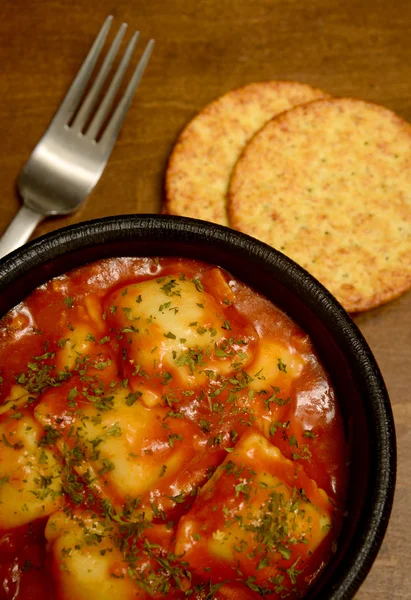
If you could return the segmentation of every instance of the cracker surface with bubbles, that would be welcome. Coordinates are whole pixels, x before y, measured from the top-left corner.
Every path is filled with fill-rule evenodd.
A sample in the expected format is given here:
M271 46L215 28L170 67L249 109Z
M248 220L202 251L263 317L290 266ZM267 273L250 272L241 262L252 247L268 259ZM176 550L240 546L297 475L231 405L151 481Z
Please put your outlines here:
M269 81L250 84L238 89L233 90L220 97L208 105L188 124L179 137L170 157L166 173L166 190L165 213L187 216L210 221L229 226L227 211L227 191L233 167L248 141L264 124L274 116L293 107L325 96L324 92L303 83L280 81Z
M388 109L358 99L321 99L295 108L272 119L249 142L234 169L229 191L229 215L233 227L258 238L280 250L304 267L329 289L349 312L369 309L396 297L411 286L411 126Z

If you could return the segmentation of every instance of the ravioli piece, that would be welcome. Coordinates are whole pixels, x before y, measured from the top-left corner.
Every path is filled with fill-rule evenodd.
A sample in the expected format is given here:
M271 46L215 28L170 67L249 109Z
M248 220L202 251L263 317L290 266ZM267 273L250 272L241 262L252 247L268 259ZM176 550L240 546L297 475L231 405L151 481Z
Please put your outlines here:
M105 375L107 379L116 375L118 371L118 367L116 363L116 357L111 338L107 334L107 330L103 315L101 301L96 294L86 294L82 303L78 303L69 297L68 305L73 308L67 308L62 312L60 335L56 352L55 361L57 369L62 372L85 369L97 371L101 369L101 363L105 363L105 373L99 373L103 376Z
M97 374L107 380L117 376L118 370L115 354L112 350L110 343L110 337L100 335L86 323L81 323L74 325L72 330L64 331L60 349L56 353L56 365L60 372L81 371L87 370L88 375Z
M122 507L130 500L135 500L150 490L154 492L164 487L171 494L168 488L180 471L184 469L198 450L204 445L203 436L193 424L168 414L168 410L158 407L149 410L138 399L138 394L120 386L109 395L91 396L79 388L63 387L46 392L35 409L35 417L47 430L64 459L68 469L73 469L94 493L109 500L117 507ZM131 506L141 505L141 498ZM67 396L71 398L69 407L67 403Z
M40 445L43 434L43 429L30 415L22 413L15 414L0 423L0 529L14 528L50 514L56 510L62 503L61 467L55 458L52 452Z
M258 341L255 351L254 359L244 372L243 378L247 378L247 385L248 395L243 403L246 406L252 406L253 413L256 420L256 426L263 432L266 437L270 437L270 430L273 423L286 419L286 415L289 411L292 395L292 387L299 378L306 363L305 357L295 352L284 344L268 336L261 336Z
M283 395L289 392L292 382L299 377L305 364L305 361L302 355L291 351L282 344L275 340L268 338L263 338L259 341L254 359L247 369L253 380L249 385L250 388L259 391L276 387L280 388Z
M225 460L202 490L190 512L179 521L175 552L179 555L184 553L184 558L199 576L206 577L209 570L217 570L225 582L242 580L251 589L264 593L291 589L310 556L326 537L331 527L332 507L325 492L306 476L300 466L287 459L259 433L252 432L242 437L234 450Z
M86 323L79 323L75 325L72 325L72 329L63 331L62 339L65 341L61 342L62 348L56 354L56 362L57 366L60 370L64 369L70 371L74 370L78 361L82 357L90 354L93 349L93 342L95 339L95 330Z
M219 278L213 296L213 289L206 289L198 278L187 279L184 275L174 274L149 280L119 289L108 298L107 309L108 320L119 332L122 337L122 347L124 359L124 372L134 390L142 390L142 400L149 406L155 405L164 393L164 387L188 390L196 389L207 384L206 370L210 370L226 375L247 365L252 360L256 333L253 327L231 307L227 296L231 296L230 287Z
M168 598L178 600L191 586L191 577L185 568L185 563L170 551L170 532L164 531L164 527L153 525L141 515L134 523L125 523L112 515L99 516L90 511L83 512L75 511L71 513L58 512L49 519L45 532L49 551L52 555L53 575L57 585L58 600L112 600L116 598L124 600L139 599L143 600Z
M52 555L53 575L56 582L58 600L91 600L113 600L113 598L121 598L125 600L145 597L136 587L127 575L127 566L116 542L115 527L103 519L97 520L92 513L76 513L72 515L68 515L63 512L57 512L48 521L45 532L45 536Z

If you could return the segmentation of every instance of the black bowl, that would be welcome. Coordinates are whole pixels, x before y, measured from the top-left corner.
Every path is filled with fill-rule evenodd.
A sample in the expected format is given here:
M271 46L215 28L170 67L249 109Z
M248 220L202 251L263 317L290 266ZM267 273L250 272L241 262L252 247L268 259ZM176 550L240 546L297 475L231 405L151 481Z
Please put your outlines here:
M221 226L187 218L147 215L126 215L91 221L65 228L37 239L0 261L0 316L18 303L36 287L53 277L85 263L106 257L123 256L180 256L199 259L221 266L271 299L309 334L337 390L351 451L351 460L347 502L347 513L338 542L336 553L306 596L306 600L319 599L340 600L352 598L368 572L379 550L388 522L394 494L396 466L396 440L391 407L383 379L369 347L353 321L326 289L304 270L278 251L250 237Z

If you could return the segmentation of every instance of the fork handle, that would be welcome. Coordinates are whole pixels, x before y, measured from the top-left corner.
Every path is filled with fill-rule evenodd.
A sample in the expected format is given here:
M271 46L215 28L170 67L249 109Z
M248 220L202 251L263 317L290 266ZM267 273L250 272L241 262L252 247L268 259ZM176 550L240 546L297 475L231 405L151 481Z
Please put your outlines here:
M44 216L33 210L23 205L10 224L4 234L0 239L0 259L27 242L32 233L40 221L44 220Z

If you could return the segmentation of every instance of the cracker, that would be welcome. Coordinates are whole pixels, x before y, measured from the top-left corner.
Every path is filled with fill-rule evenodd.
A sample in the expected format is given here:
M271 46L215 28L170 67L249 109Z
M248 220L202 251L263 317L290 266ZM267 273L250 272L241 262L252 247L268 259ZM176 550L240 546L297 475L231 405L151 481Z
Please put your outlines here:
M388 109L369 103L352 99L326 99L316 101L293 109L268 122L249 143L234 170L229 192L229 212L233 227L258 238L282 251L310 272L331 291L349 312L366 310L393 299L411 287L411 126Z
M166 196L165 211L171 214L188 216L227 225L227 192L232 170L246 143L266 122L274 116L297 105L325 96L324 92L302 83L278 81L270 81L251 84L229 92L208 105L188 124L179 137L170 158L166 174Z

